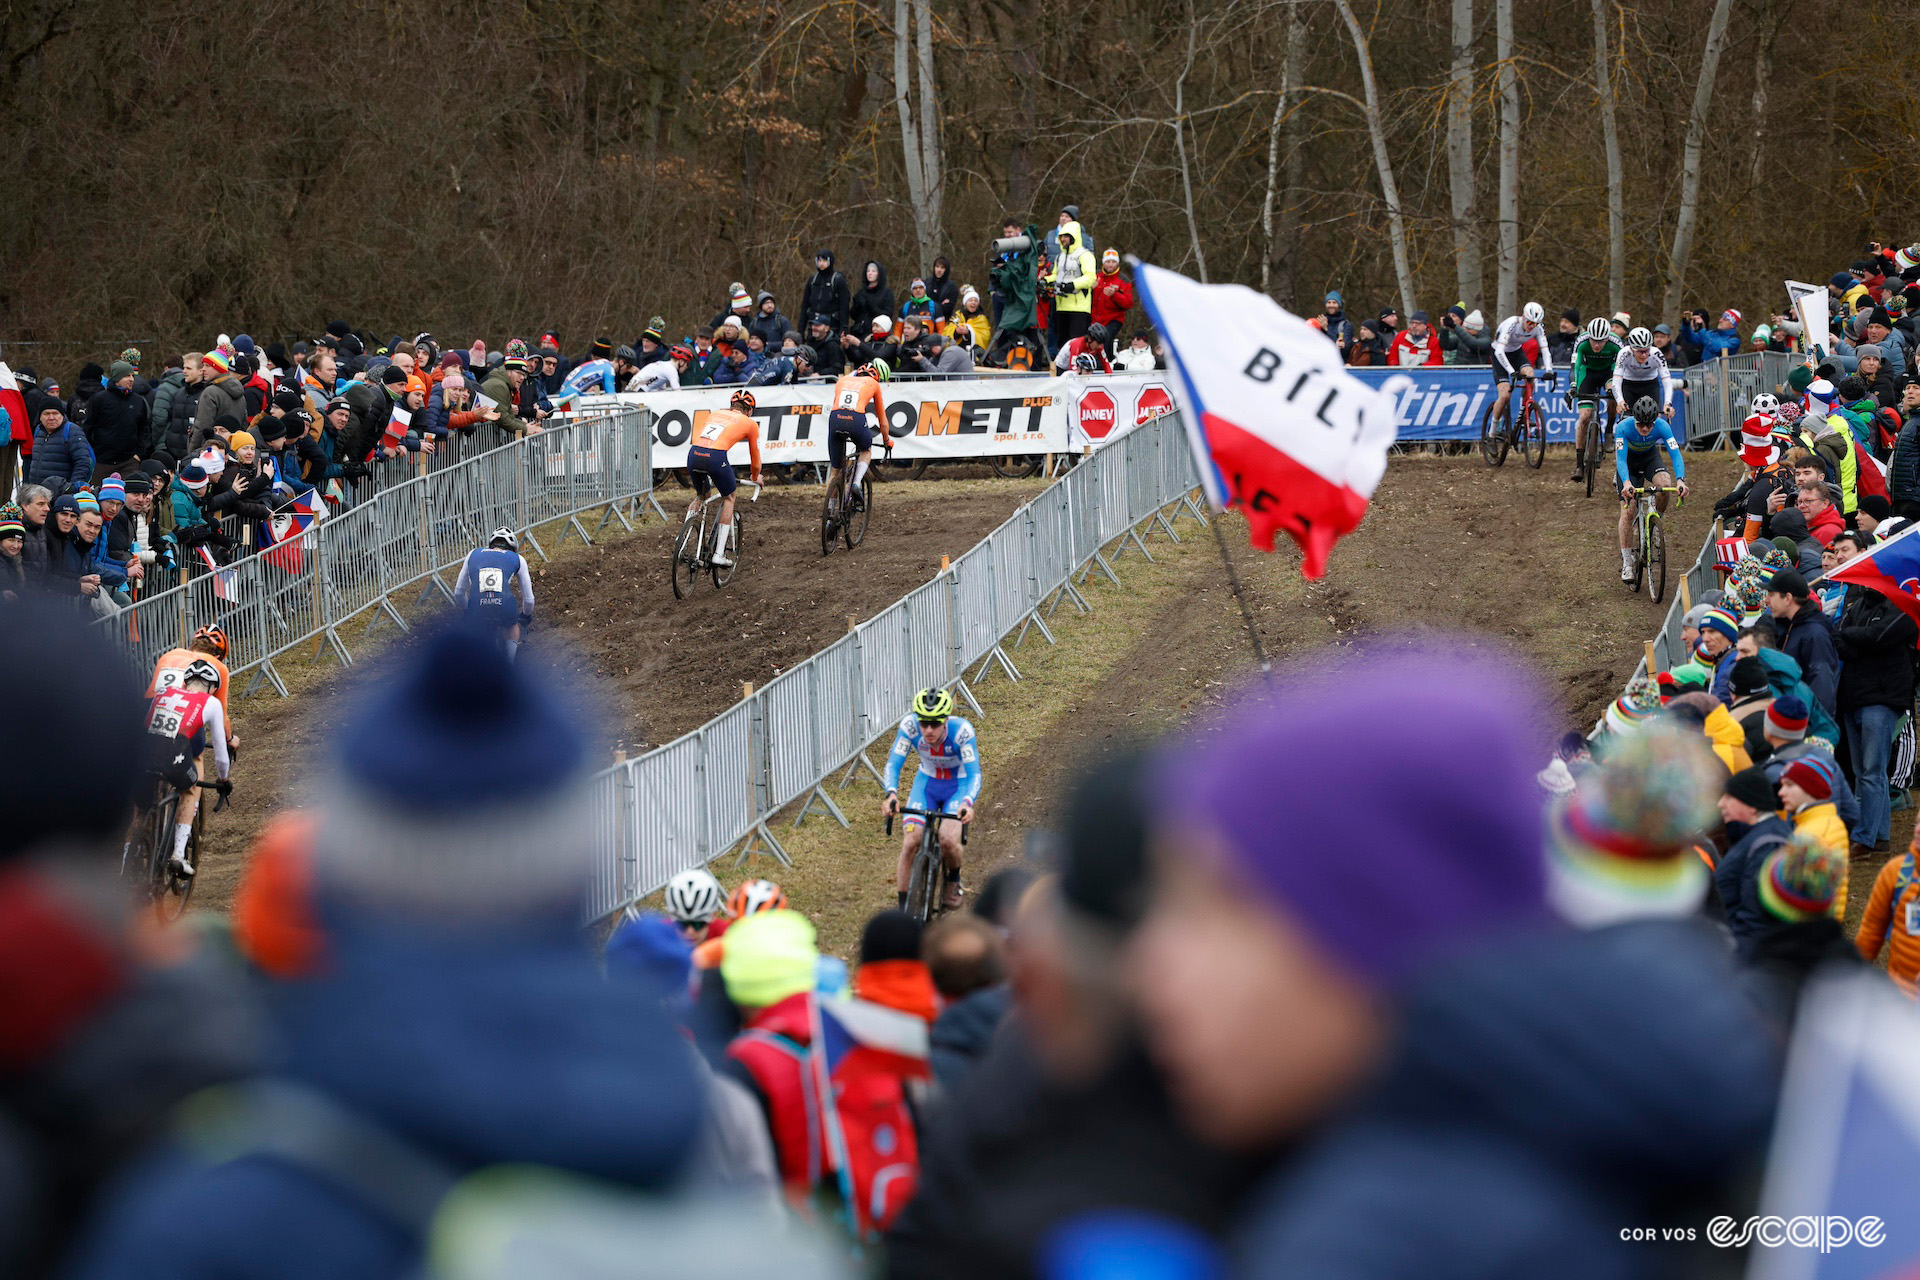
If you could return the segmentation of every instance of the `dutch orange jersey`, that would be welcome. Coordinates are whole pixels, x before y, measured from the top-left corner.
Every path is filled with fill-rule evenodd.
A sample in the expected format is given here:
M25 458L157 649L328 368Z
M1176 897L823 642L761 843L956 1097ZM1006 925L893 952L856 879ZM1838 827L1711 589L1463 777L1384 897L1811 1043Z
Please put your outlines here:
M217 657L187 648L175 648L162 655L156 665L147 695L149 699L163 692L180 686L183 682L182 674L187 666L193 662L203 660L213 665L220 675L215 695L224 710L227 706L230 676L226 663ZM229 732L231 732L231 718L229 718Z
M874 378L847 373L837 379L833 389L831 407L833 411L873 412L884 426L886 414L879 383Z
M693 446L717 450L724 454L734 445L745 440L749 447L753 472L757 475L761 467L760 434L757 422L749 416L730 409L710 411L704 424L692 442Z

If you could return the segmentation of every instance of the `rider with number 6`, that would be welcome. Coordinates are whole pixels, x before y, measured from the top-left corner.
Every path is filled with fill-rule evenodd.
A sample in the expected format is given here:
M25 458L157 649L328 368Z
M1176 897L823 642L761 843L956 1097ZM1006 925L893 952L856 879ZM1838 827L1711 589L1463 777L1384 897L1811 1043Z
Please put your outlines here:
M888 421L881 386L890 379L890 366L884 359L875 359L836 379L832 392L828 440L831 471L838 472L844 466L848 441L854 446L857 463L852 482L853 504L856 511L864 500L860 489L872 459L874 432L867 426L867 414L872 412L883 438L888 430Z
M961 827L971 820L983 780L974 728L966 719L953 715L954 699L945 689L927 688L916 693L911 712L901 720L884 772L883 818L899 813L898 785L906 757L917 750L920 763L906 807L943 816L938 834L943 861L950 871L943 907L949 911L959 907L963 893ZM898 903L904 909L914 859L924 820L916 815L907 815L896 876Z
M454 594L455 606L463 609L468 620L498 629L509 658L514 658L523 628L531 624L534 608L534 596L526 560L517 552L517 539L511 528L495 529L487 546L471 551L461 567Z
M1518 363L1519 376L1530 377L1536 372L1532 365L1525 363L1525 345L1530 341L1535 343L1541 360L1540 371L1549 375L1553 373L1552 356L1546 345L1542 306L1537 302L1527 302L1518 316L1510 316L1500 324L1491 345L1491 350L1497 394L1494 409L1502 438L1508 433L1508 404Z
M733 520L735 490L738 483L727 454L732 446L744 440L748 444L751 461L750 482L760 484L762 464L758 422L750 416L757 403L752 393L743 389L732 393L729 410L710 411L689 449L687 465L696 493L686 512L691 518L706 498L710 485L717 488L722 500L711 563L722 568L732 564L725 551Z
M1634 489L1650 486L1664 488L1676 484L1683 499L1688 490L1684 477L1684 456L1657 402L1650 396L1642 396L1633 403L1631 420L1617 431L1616 470L1622 499L1618 526L1622 582L1632 583L1635 579L1632 519ZM1672 463L1671 473L1661 464L1659 451L1664 447ZM1656 493L1656 509L1665 513L1667 493Z

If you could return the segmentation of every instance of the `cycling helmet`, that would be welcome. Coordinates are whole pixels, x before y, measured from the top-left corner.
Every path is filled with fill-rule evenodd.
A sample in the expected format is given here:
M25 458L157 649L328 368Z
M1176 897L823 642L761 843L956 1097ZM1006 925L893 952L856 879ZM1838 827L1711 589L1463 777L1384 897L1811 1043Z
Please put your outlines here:
M1754 396L1751 403L1751 411L1756 414L1771 416L1775 415L1780 407L1778 399L1771 393L1761 392Z
M1650 396L1642 396L1636 400L1632 406L1632 414L1637 421L1649 423L1661 415L1661 406Z
M1075 371L1080 373L1089 374L1096 372L1098 368L1098 363L1093 355L1084 352L1075 356L1073 364Z
M889 363L883 359L877 358L870 362L869 368L873 377L878 381L884 383L890 379L891 371Z
M197 660L187 664L182 673L182 680L200 680L215 688L219 685L219 671L207 660Z
M636 353L632 347L627 345L621 345L614 354L615 360L622 360L628 363L634 363L638 360Z
M676 360L683 359L691 361L695 358L692 350L683 344L676 344L670 349L669 357Z
M952 714L954 707L953 695L945 689L930 687L919 691L913 701L913 712L916 718L923 721L943 721Z
M1611 336L1611 326L1608 320L1597 317L1586 325L1585 335L1588 339L1598 341L1605 340Z
M488 546L500 543L504 543L507 549L513 550L517 548L517 537L511 529L503 527L495 530L490 536Z
M675 920L683 923L704 924L727 908L722 887L712 874L701 867L682 871L670 879L664 892L664 904L669 915Z
M732 393L729 403L732 409L745 413L752 413L758 403L751 392L741 389Z
M223 658L227 656L229 649L228 636L219 626L207 626L196 631L193 637L194 642L206 641L211 644L216 655Z
M1096 323L1090 325L1086 332L1086 337L1091 343L1103 344L1109 339L1110 331L1104 323Z
M1544 319L1544 310L1539 302L1529 302L1522 308L1522 317L1528 324L1539 325Z
M1634 348L1647 348L1652 346L1653 336L1650 330L1643 326L1631 329L1627 335L1627 345Z
M726 906L729 915L738 918L761 912L787 908L788 901L781 887L775 883L764 879L753 879L743 883L734 890Z

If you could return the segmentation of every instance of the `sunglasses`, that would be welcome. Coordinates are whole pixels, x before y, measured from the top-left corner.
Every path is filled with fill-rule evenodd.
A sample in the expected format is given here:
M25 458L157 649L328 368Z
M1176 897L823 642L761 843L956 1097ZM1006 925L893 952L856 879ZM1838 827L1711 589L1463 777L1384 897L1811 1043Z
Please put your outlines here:
M918 721L921 728L933 728L942 726L947 722L943 719L922 719Z

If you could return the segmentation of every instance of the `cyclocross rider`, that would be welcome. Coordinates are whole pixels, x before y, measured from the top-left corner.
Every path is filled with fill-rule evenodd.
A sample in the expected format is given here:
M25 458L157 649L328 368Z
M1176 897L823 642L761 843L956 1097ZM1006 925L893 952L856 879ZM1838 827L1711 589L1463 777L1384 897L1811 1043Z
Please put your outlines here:
M223 629L215 624L196 630L188 647L168 650L157 661L146 696L150 699L170 689L179 687L184 680L186 670L197 661L206 661L216 673L215 695L225 713L227 705L230 680L230 673L225 661L229 651L229 640ZM228 732L227 743L230 752L237 749L238 742L231 716L222 714Z
M517 551L517 538L511 529L503 527L495 530L486 546L469 552L457 577L454 602L472 622L497 628L510 660L515 656L524 629L533 621L534 601L530 575L525 559Z
M711 924L726 911L726 900L722 886L712 874L703 868L693 868L679 872L669 880L663 895L667 913L673 920L682 937L692 946L707 940Z
M759 426L750 415L758 403L752 393L742 389L732 393L729 410L710 411L688 454L687 465L696 493L687 510L688 518L695 514L706 497L710 483L717 488L722 499L712 563L725 568L733 562L725 555L734 512L734 494L738 483L727 454L732 446L744 440L748 444L751 460L750 482L759 485L762 467Z
M1642 325L1628 332L1624 350L1615 361L1611 385L1612 394L1617 407L1617 416L1624 418L1630 405L1636 405L1642 397L1656 397L1662 417L1670 421L1673 415L1672 377L1663 355L1653 344L1651 332Z
M950 691L929 687L916 693L911 712L901 720L883 777L887 793L882 805L883 818L899 812L898 785L906 757L917 749L920 762L906 807L943 815L938 836L944 863L951 872L942 906L947 910L958 909L963 893L961 827L971 820L983 780L974 729L968 720L953 714L954 700ZM907 815L896 877L898 905L904 907L923 819L916 815Z
M1668 423L1663 421L1659 404L1650 396L1641 396L1633 403L1631 423L1617 430L1616 467L1621 496L1619 527L1622 582L1631 583L1634 579L1634 545L1632 538L1633 489L1651 485L1662 488L1677 484L1681 498L1689 491L1684 478L1684 458ZM1660 464L1659 451L1664 447L1672 463L1671 473ZM1668 496L1664 492L1655 494L1657 509L1664 513Z
M149 699L145 728L154 739L152 769L180 794L170 861L179 875L191 877L195 872L185 853L199 801L196 783L201 780L200 759L210 742L214 749L219 792L229 794L231 761L227 746L227 723L221 703L214 695L221 676L212 661L201 657L182 669L179 681Z
M1499 431L1503 437L1508 431L1508 404L1516 369L1516 356L1520 365L1518 372L1521 377L1532 377L1536 368L1526 359L1526 344L1532 341L1539 356L1541 373L1553 374L1552 357L1546 343L1543 322L1544 310L1539 302L1527 302L1518 316L1510 316L1500 324L1491 345L1496 387L1495 415L1500 424Z
M1621 345L1613 335L1611 325L1606 319L1597 317L1587 325L1583 339L1575 343L1573 355L1571 398L1578 409L1576 428L1576 469L1571 478L1577 483L1586 481L1586 448L1590 423L1596 431L1601 429L1597 421L1602 399L1607 393Z
M838 472L845 463L846 442L851 441L855 449L857 465L853 477L853 506L857 511L864 501L860 488L871 462L874 435L867 425L867 413L873 414L883 438L887 438L888 421L880 386L890 379L890 367L884 359L876 359L838 378L833 388L828 440L831 471Z

